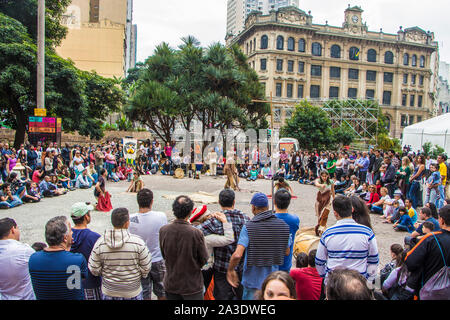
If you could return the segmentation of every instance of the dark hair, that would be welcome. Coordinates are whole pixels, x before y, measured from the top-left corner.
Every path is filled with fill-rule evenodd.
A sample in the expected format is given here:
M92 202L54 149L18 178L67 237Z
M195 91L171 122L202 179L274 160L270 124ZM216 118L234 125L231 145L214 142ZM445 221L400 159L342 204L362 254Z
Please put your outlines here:
M6 190L7 187L10 186L10 183L5 182L2 186L1 184L1 189L4 190Z
M402 259L402 254L404 251L402 245L398 244L392 244L390 248L390 250L394 253L396 257L395 256L396 263L396 267L400 267L403 262Z
M402 206L400 208L399 206L398 212L401 213L399 212L408 213L408 209L407 211L406 207Z
M44 243L40 242L36 242L31 246L36 252L41 251L48 246Z
M125 223L129 221L129 214L128 209L124 208L117 208L113 210L111 214L111 219L112 225L116 228L122 228L125 224Z
M318 250L314 249L310 251L308 257L308 265L311 267L315 267L315 259L317 251Z
M288 208L290 204L291 198L291 194L286 189L282 188L275 193L275 195L274 199L276 207L283 210Z
M281 176L278 180L278 182L283 183L284 182L284 178L282 177Z
M450 226L450 205L447 205L443 207L439 210L439 217L443 219L446 226Z
M431 211L431 216L436 219L438 219L438 212L435 204L430 202L428 204L429 208Z
M328 280L326 288L326 296L328 300L373 300L373 296L371 290L368 288L367 281L358 271L350 269L343 269L339 268L331 271L328 275Z
M148 208L151 206L153 199L153 193L150 189L146 188L142 188L137 194L137 200L139 208Z
M45 230L45 237L46 241L49 246L54 246L59 245L64 242L64 237L68 231L67 221L67 217L63 216L58 216L51 219L46 223Z
M302 252L301 252L297 255L296 260L296 268L303 268L308 267L308 255L306 253Z
M16 221L10 218L2 218L4 219L0 219L0 239L6 238L9 234L12 228L15 227L13 228L17 227Z
M351 196L350 199L352 206L353 209L352 214L352 218L358 223L366 226L373 230L370 217L369 210L365 202L359 197L355 196Z
M352 203L349 198L346 197L341 195L337 195L333 201L333 208L336 213L342 218L352 217Z
M426 228L430 230L431 231L435 230L434 229L434 225L433 223L429 221L425 221L422 226L422 228Z
M106 169L105 168L101 168L100 171L100 176L104 176L103 175L106 171Z
M297 295L296 291L295 282L292 278L287 272L283 271L275 271L268 275L264 281L261 287L261 290L257 292L257 297L256 295L257 300L264 300L264 293L266 289L268 283L273 280L278 280L284 283L288 289L291 296L291 298L297 299Z
M176 218L180 219L184 219L189 216L191 215L194 205L193 201L188 197L184 195L181 195L176 198L172 206L173 212Z
M235 194L233 190L231 189L223 189L219 194L219 202L220 206L225 207L232 207L235 200Z
M423 207L422 209L421 207L421 212L427 216L427 217L431 217L432 215L431 209L427 207Z

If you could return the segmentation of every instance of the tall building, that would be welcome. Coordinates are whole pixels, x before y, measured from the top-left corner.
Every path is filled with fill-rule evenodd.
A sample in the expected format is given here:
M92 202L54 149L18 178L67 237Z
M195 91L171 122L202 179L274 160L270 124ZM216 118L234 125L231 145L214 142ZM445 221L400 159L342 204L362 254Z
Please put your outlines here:
M62 23L68 27L68 34L56 51L62 57L71 59L79 69L89 71L96 71L99 75L110 78L115 77L121 78L126 76L129 69L134 67L136 63L136 38L137 26L132 24L133 0L72 0L63 17Z
M437 93L437 102L439 107L438 111L438 115L450 112L450 83L449 85L450 77L450 64L440 60L439 67L439 79Z
M291 6L299 7L299 0L228 0L227 7L227 38L228 40L237 35L243 30L245 25L245 21L249 14L253 11L259 11L264 14L268 14L272 10L277 10L282 7Z
M395 34L370 31L364 21L361 8L349 6L345 11L343 26L336 26L313 24L313 17L298 8L288 7L273 11L266 15L260 12L252 12L246 20L245 29L227 45L238 44L247 55L250 66L258 73L260 80L265 86L268 98L273 93L275 116L274 126L279 127L292 115L293 106L305 98L318 105L323 105L330 100L364 99L377 100L387 118L387 123L391 136L400 137L405 126L425 120L437 114L438 106L435 97L437 92L439 61L438 44L434 39L434 33L425 31L418 27L402 28Z

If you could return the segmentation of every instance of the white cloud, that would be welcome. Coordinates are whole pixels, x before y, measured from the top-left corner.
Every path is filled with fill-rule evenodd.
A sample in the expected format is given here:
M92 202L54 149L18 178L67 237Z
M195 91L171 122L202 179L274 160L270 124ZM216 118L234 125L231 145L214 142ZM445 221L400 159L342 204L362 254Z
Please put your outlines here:
M142 61L152 54L155 47L164 41L175 47L180 44L180 38L189 35L194 35L205 46L215 42L224 43L226 24L226 10L227 0L134 0L133 22L138 25L138 61ZM450 61L450 35L448 31L448 12L450 12L450 0L434 0L430 1L416 0L359 0L355 1L347 0L300 0L300 8L307 12L311 9L313 17L313 23L324 24L326 20L331 25L341 26L344 19L344 11L349 4L361 6L364 11L363 18L371 31L379 31L381 27L385 33L397 33L399 26L408 27L417 26L435 33L435 38L439 43L441 60Z

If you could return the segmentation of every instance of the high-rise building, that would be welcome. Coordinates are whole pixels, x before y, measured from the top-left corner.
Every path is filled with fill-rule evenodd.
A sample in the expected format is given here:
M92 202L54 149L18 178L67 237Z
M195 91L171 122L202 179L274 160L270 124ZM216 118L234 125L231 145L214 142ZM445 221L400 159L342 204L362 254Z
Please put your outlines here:
M291 6L299 7L299 0L228 0L227 11L227 38L228 40L238 35L243 30L245 25L245 21L249 14L253 11L259 11L264 14L268 14L272 10L277 10L282 7Z
M63 17L62 24L68 27L68 34L56 50L58 54L64 58L70 58L80 70L95 71L100 75L108 78L116 77L120 78L126 76L129 69L135 67L136 61L136 38L137 26L132 24L133 0L72 0Z

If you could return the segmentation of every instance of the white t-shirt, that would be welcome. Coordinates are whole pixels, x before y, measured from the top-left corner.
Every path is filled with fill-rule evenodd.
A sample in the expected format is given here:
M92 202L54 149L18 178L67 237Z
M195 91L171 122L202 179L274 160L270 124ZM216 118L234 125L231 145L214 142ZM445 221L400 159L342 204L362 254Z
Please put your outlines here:
M156 211L150 211L146 213L137 213L130 216L130 221L129 232L136 235L140 236L145 242L151 254L152 258L152 263L157 262L163 260L161 253L159 241L159 231L161 227L167 224L167 217L165 213Z

